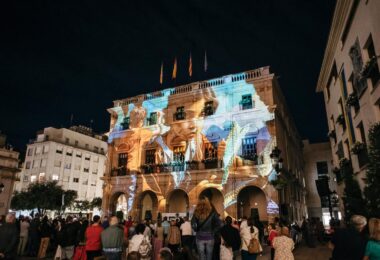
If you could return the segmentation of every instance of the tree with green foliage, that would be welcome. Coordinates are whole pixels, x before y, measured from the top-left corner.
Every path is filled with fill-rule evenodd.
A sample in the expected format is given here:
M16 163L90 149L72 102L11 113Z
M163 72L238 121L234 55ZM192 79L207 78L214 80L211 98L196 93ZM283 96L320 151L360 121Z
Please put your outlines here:
M366 179L366 186L364 190L364 194L366 199L366 204L368 211L368 216L373 217L380 218L380 164L380 122L379 122L370 127L368 135L369 141L368 153L369 161L367 166Z
M67 207L71 206L74 201L77 197L77 192L72 190L65 191L59 186L58 186L56 180L51 182L37 183L33 183L29 185L26 191L19 192L15 192L11 202L11 208L15 210L30 210L37 209L39 214L44 215L46 212L46 210L63 210ZM64 202L62 206L62 198L64 194Z
M363 198L362 193L358 181L355 179L351 162L347 159L343 159L340 163L340 167L342 175L344 179L345 188L344 189L344 195L342 199L344 204L345 218L346 222L350 221L351 216L357 214L366 216L365 202Z
M100 209L102 205L102 198L98 197L97 197L93 198L93 199L90 204L90 208L92 209L96 208Z

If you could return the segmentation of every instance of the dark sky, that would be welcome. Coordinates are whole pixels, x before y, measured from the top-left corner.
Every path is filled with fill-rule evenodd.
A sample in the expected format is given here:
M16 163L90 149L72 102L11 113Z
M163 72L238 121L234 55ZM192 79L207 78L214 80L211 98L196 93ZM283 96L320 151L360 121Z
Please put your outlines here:
M178 74L177 85L190 82L187 72L188 54L192 52L194 73L192 81L212 78L269 65L274 73L278 75L281 86L302 137L317 141L326 139L327 127L322 95L314 92L326 44L335 2L331 0L262 0L240 1L223 0L215 1L130 1L28 1L3 1L0 5L0 72L0 130L8 136L9 142L21 150L25 150L27 141L35 136L35 132L48 126L67 127L70 121L70 115L74 113L74 123L88 125L94 120L93 128L98 132L106 131L109 125L109 116L105 109L111 107L113 100L174 86L170 78L174 57L178 58ZM165 63L165 76L163 86L158 85L161 61ZM209 70L206 75L203 71L204 50L207 50Z

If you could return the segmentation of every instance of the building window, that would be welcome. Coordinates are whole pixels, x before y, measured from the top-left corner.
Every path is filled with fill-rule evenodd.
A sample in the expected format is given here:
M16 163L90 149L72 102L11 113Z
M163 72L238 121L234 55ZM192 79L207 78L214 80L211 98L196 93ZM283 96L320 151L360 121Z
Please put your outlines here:
M24 176L23 179L24 182L28 182L29 179L28 176Z
M92 174L95 174L95 176L98 172L98 168L97 170L96 168L92 170Z
M43 152L44 154L48 153L49 149L49 146L48 145L44 145L43 148Z
M94 146L94 152L98 153L99 152L99 148L96 146Z
M65 138L65 143L68 144L69 144L69 140L70 142L69 138Z
M368 156L368 152L366 146L365 148L361 150L356 153L358 160L359 167L361 168L366 165L367 165L369 161ZM360 135L361 142L364 144L366 144L366 138L363 124L364 123L360 122L357 127L357 129Z
M47 161L47 159L42 159L41 163L41 167L46 167Z
M32 162L28 161L25 163L25 167L26 169L30 169L31 163Z
M78 146L79 142L76 140L75 139L75 144L73 145Z
M151 150L146 150L145 155L145 164L155 164L155 149L149 149Z
M341 140L338 144L338 148L336 153L339 159L339 160L345 157L344 153L343 144Z
M77 152L76 155L77 158L82 158L82 154L79 152Z
M86 174L87 173L89 172L89 168L83 168L83 170Z
M249 137L247 138L243 138L242 141L242 157L248 159L254 159L254 158L256 154L256 145L255 138L253 137Z
M89 149L89 144L85 144L85 148L88 149Z
M341 37L342 44L343 46L345 42L350 31L351 26L360 0L354 0L352 6L350 10L349 16L348 16L346 24Z
M352 47L350 48L349 55L351 59L353 67L353 81L352 81L354 89L355 89L359 97L362 95L367 87L367 83L366 79L361 76L361 72L363 68L363 63L361 51L358 39L357 39Z
M205 143L205 160L217 160L217 142L212 142L210 143Z
M36 182L37 176L33 175L31 176L31 180L32 184L34 182Z
M39 172L39 182L41 182L45 181L45 172L41 172L40 174Z
M65 163L65 164L64 168L67 169L71 169L71 163ZM79 167L80 167L80 166L79 165Z
M157 112L152 112L151 111L150 116L148 119L147 117L148 125L153 125L157 124Z
M28 156L32 156L33 154L33 148L29 148L28 151L27 155L28 153Z
M36 155L41 154L42 150L42 146L37 146L35 150L35 153Z
M104 154L104 148L100 148L100 153L103 154Z
M67 157L68 156L72 156L73 151L71 150L73 149L68 149L66 152Z
M63 149L62 146L57 146L56 153L61 154L62 154Z
M370 79L373 87L374 88L376 87L380 79L380 73L378 63L378 57L377 57L372 37L372 35L371 34L366 44L366 48L368 56L368 60L364 66L362 70L361 76Z
M184 153L185 155L185 147L183 146L175 146L173 150L173 161L177 163L183 163L185 158Z
M182 107L177 107L176 111L173 118L174 121L181 120L182 120L186 119L186 113L184 107L185 106L180 106Z
M61 161L57 160L54 162L54 166L57 167L61 167Z
M73 182L75 183L79 183L79 178L73 178Z
M213 101L207 101L209 102L205 102L203 110L203 116L210 116L214 114L214 112Z
M55 174L52 175L52 180L54 181L58 181L59 180L59 176Z
M321 162L316 162L317 171L318 179L322 178L326 178L324 177L328 176L328 165L326 161L319 161Z
M128 158L128 154L126 153L119 153L118 158L118 167L127 167Z
M332 83L333 79L335 81L338 75L337 66L336 67L336 63L334 60L334 62L331 73L330 74L326 89L326 92L327 100L331 99L330 98L330 87Z
M33 163L33 168L38 168L40 166L40 162L42 161L38 160L34 160Z
M93 157L93 162L99 162L99 158L100 157L97 156Z
M126 130L129 129L130 119L129 117L124 117L124 118L121 124L122 130Z
M81 165L78 165L78 164L74 166L74 170L76 170L80 171L81 169Z
M90 161L90 155L86 154L85 156L85 160Z
M252 109L253 105L252 104L252 98L251 94L246 94L248 95L243 95L241 101L240 100L240 105L242 110L251 109Z

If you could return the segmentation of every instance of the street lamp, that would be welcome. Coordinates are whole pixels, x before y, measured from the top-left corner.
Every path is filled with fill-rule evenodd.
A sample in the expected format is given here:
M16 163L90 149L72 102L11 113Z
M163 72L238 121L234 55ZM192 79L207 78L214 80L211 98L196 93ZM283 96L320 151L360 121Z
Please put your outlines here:
M0 193L2 193L4 191L5 187L3 183L0 183Z

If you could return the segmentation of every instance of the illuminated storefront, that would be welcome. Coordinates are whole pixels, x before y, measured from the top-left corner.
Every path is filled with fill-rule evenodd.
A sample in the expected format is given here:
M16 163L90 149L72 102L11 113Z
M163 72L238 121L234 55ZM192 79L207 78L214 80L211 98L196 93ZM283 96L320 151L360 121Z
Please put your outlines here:
M236 217L255 215L264 221L278 215L282 207L287 207L286 212L289 217L299 219L303 213L302 188L302 154L296 130L288 113L274 75L269 73L269 66L259 69L206 81L199 82L121 100L114 101L114 106L108 110L111 115L109 138L108 167L108 175L104 177L104 211L112 215L121 205L126 205L124 213L139 219L150 217L156 219L159 214L192 214L199 196L208 196L221 216L229 215ZM276 180L279 170L274 167L271 158L272 150L278 146L283 152L284 177L289 175L292 180L280 191L273 186L270 180ZM292 211L290 201L295 190L297 192L298 204ZM121 194L126 197L124 204L117 203Z

